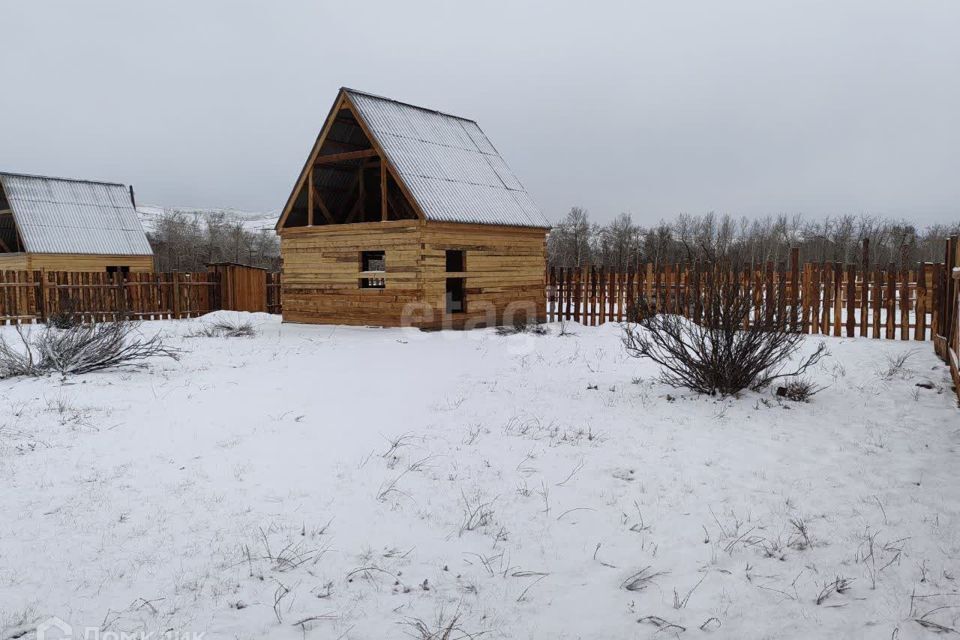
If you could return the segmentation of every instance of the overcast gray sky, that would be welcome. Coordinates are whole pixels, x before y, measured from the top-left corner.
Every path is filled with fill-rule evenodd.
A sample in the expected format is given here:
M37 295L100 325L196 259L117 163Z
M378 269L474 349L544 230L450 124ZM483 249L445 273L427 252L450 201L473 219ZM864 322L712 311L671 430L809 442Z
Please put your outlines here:
M626 211L645 224L680 213L726 212L737 215L871 213L905 217L924 223L960 219L960 2L913 0L570 2L393 2L247 1L0 0L0 169L134 183L140 202L177 206L277 209L282 205L341 84L476 119L552 221L574 204L586 207L600 222Z

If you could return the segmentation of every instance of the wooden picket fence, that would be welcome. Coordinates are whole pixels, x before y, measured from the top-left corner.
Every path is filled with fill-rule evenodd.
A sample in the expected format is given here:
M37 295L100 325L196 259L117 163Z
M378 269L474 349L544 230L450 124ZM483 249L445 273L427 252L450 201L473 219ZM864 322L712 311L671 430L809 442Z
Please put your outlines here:
M960 236L954 236L947 241L945 253L945 266L943 270L943 278L938 283L938 296L941 300L937 315L937 329L934 333L934 346L936 353L949 365L958 399L960 399Z
M282 303L281 272L268 272L266 275L266 309L268 313L275 314L280 314L282 311Z
M0 324L45 322L52 315L69 311L76 313L86 322L108 321L123 317L148 320L191 318L221 309L266 311L279 314L282 307L280 295L280 275L242 266L225 268L218 265L208 272L132 273L25 271L0 271ZM259 280L246 274L247 270L259 275Z
M754 265L724 276L737 279L755 298L757 312L766 300L781 300L789 317L790 325L805 333L852 337L860 335L873 338L928 340L935 335L943 316L938 312L945 303L941 294L947 271L942 263L922 263L911 269L898 269L891 265L872 269L832 262L799 264L799 250L793 249L789 263ZM651 263L624 272L600 268L549 268L547 275L547 321L570 320L590 325L629 320L628 311L634 301L642 299L659 311L700 319L706 284L713 271L700 264L681 265L675 264L655 265Z

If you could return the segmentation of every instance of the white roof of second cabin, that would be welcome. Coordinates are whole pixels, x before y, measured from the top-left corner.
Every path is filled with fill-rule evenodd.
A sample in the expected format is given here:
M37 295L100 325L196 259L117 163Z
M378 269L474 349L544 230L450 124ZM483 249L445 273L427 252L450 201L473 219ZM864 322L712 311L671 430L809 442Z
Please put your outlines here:
M391 164L395 167L407 188L428 220L451 222L518 226L551 227L549 223L532 198L477 124L471 120L415 106L351 89L344 88L360 116Z
M108 183L0 172L0 184L12 211L25 251L35 253L101 254L106 255L152 255L152 251L132 202L128 188L122 184Z

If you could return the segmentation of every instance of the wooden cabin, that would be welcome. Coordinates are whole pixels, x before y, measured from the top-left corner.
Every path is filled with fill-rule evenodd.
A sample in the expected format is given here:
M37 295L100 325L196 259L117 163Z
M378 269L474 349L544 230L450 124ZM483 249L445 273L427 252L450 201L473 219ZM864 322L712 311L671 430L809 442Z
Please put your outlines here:
M285 321L336 324L465 328L545 318L546 218L475 121L345 88L339 93L276 225L281 238L283 316Z
M34 270L98 272L141 272L153 270L153 253L132 203L132 191L122 184L107 183L0 172L0 270Z

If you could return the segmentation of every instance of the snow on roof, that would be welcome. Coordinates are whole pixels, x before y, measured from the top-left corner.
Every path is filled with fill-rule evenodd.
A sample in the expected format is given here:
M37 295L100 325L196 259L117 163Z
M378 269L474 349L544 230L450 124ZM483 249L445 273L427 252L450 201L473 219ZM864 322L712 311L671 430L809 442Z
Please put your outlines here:
M0 172L0 183L13 214L25 251L36 253L98 254L115 255L152 255L152 251L131 200L127 187L120 184Z
M451 222L546 227L550 224L534 201L480 128L474 121L351 89L344 89L358 113L428 220Z

